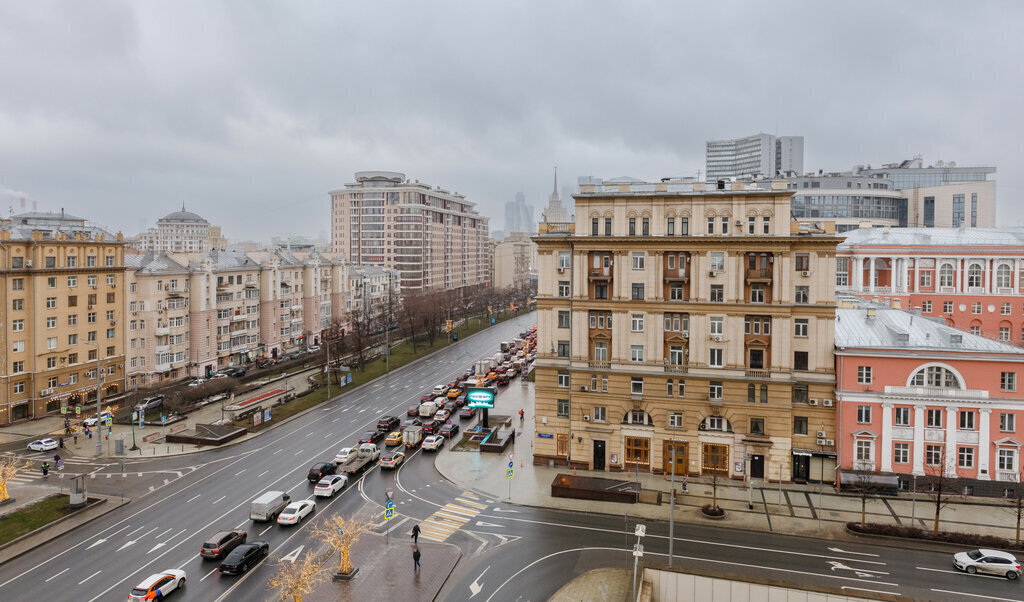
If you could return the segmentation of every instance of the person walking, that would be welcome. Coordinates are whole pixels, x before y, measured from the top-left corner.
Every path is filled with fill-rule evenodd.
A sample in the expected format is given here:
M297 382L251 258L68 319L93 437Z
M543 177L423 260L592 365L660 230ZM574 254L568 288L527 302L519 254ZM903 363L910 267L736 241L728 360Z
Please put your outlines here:
M418 546L414 546L413 551L414 568L414 572L418 572L420 568L420 561L421 555Z
M72 435L74 443L77 445L78 439L78 434L77 427L73 427L72 430Z
M41 467L42 474L44 478L48 478L49 464L48 462L44 461L43 460Z
M65 448L64 442L64 438L63 437L59 437L58 444L59 442L59 448L63 449L64 448Z
M420 529L418 524L412 528L411 535L414 540L414 543L418 543L418 537L420 533Z

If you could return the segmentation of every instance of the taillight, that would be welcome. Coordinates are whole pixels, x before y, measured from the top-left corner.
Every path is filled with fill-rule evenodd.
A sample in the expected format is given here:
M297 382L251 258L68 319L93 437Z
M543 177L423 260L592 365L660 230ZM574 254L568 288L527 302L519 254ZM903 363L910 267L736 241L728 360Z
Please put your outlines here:
M212 549L212 553L216 554L220 553L221 550L218 548L213 550Z

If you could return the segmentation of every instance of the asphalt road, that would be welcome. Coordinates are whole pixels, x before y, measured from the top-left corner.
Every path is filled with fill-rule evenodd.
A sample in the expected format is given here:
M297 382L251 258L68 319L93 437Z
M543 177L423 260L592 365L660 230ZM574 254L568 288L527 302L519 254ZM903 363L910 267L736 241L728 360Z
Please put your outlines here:
M332 499L317 499L317 512L297 527L250 523L247 503L267 489L287 490L295 500L311 496L312 486L305 480L306 469L316 461L331 459L338 448L349 445L384 413L399 415L432 385L449 380L479 358L492 354L498 343L527 328L534 318L526 315L440 351L424 362L397 370L387 378L340 397L257 438L229 448L189 456L132 462L125 478L134 502L0 567L0 599L103 600L123 598L131 587L154 571L182 567L188 574L188 588L172 600L260 600L272 597L265 585L274 568L267 562L241 577L219 577L216 562L199 559L198 551L204 537L221 528L244 528L250 540L268 540L274 560L320 547L309 537L310 525L335 513L373 512L382 519L385 490L394 490L398 517L389 523L380 519L378 531L389 529L392 539L407 542L411 525L438 523L455 525L440 537L461 547L464 555L438 598L445 600L545 600L575 575L597 567L631 567L635 520L626 515L587 514L509 505L485 494L460 489L437 474L429 454L417 450L399 470L382 472L374 466ZM951 554L738 530L713 524L676 524L674 565L700 571L713 570L840 587L855 596L884 591L918 599L966 600L971 599L1024 600L1021 582L958 573L951 567ZM656 562L667 562L668 522L646 521L645 557ZM119 473L119 466L104 466L89 483L105 483L107 472ZM399 567L407 565L406 547L391 546Z

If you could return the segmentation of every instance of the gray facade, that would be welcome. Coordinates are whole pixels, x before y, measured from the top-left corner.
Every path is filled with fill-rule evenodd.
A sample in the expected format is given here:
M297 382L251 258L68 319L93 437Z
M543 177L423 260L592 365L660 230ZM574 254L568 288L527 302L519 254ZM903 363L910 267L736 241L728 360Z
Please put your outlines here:
M755 135L734 139L710 141L706 142L706 180L711 182L741 176L759 175L772 177L781 171L801 172L803 168L803 150L804 142L802 136L777 136L761 133Z

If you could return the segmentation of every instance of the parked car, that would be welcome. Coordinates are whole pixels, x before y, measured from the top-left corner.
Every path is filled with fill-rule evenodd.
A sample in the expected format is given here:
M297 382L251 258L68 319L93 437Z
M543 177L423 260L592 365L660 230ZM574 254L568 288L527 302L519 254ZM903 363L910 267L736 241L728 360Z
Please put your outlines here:
M381 441L384 437L385 433L381 431L374 431L365 433L358 441L359 444L368 443L377 443Z
M97 416L93 415L83 420L83 425L86 426L92 427L96 426L98 422L96 417ZM110 412L103 411L100 416L100 420L105 424L107 418L112 416Z
M1014 556L1008 553L989 549L978 549L965 552L961 552L954 555L953 565L957 569L972 574L981 573L986 574L1001 575L1011 580L1017 579L1021 574L1021 565Z
M380 466L383 470L384 468L393 469L398 468L405 459L405 453L399 449L394 451L390 452L380 460Z
M316 483L326 476L331 475L336 473L337 465L333 462L318 462L310 468L307 474L307 479L311 482Z
M315 502L310 499L293 502L286 507L279 515L276 522L281 525L294 525L299 523L304 518L310 514L315 510Z
M459 425L456 423L448 423L441 427L438 434L446 438L451 438L458 434L459 430Z
M346 448L341 448L335 457L335 461L336 465L340 465L346 463L350 458L356 454L357 448L353 447L344 447Z
M198 377L188 384L188 387L197 387L202 385L206 383L208 381L204 378L200 377Z
M394 430L399 427L400 421L396 416L386 415L380 418L377 423L377 430L386 433Z
M245 375L246 371L244 368L237 366L231 367L225 369L220 372L228 376L237 378Z
M237 574L244 573L257 564L261 560L269 555L269 544L264 541L258 541L239 545L231 552L219 566L219 571L223 574Z
M432 435L426 438L425 438L422 444L422 449L425 451L436 451L443 447L445 439L439 435Z
M260 359L257 363L257 368L267 368L272 366L276 364L276 360L271 358Z
M385 437L384 444L389 447L393 447L402 443L402 431L396 430L391 432Z
M163 395L157 395L153 396L147 397L135 406L135 411L143 411L143 412L162 407L163 402L165 398Z
M308 353L315 353L320 351L322 348L318 345L310 345L307 349Z
M210 379L215 379L228 378L228 374L224 372L216 372L210 376Z
M342 489L347 485L348 479L346 475L330 475L320 480L314 488L314 496L323 497L333 497L333 494Z
M475 415L476 410L473 408L465 407L459 411L459 415L460 419L464 419L471 418Z
M185 571L174 569L169 569L162 572L148 577L131 590L128 598L129 602L148 602L155 599L162 600L169 594L180 589L184 589L186 584L186 575Z
M224 557L236 547L246 541L247 536L247 532L236 530L227 530L218 532L204 542L200 551L200 555L204 558L218 559Z
M28 444L28 449L32 451L46 451L53 450L58 448L58 442L51 438L46 438L42 439L36 440Z
M297 351L287 355L288 359L292 360L302 358L305 354L306 356L305 352L301 351Z

